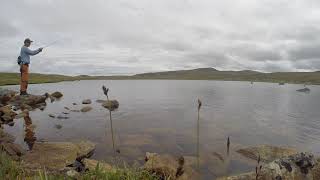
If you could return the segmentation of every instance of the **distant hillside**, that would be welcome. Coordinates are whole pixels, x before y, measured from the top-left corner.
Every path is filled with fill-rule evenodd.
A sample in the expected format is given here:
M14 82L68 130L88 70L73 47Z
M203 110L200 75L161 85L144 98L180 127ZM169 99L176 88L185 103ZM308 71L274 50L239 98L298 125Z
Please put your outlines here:
M189 80L213 80L234 81L275 82L277 83L282 82L288 83L315 84L320 85L320 72L287 72L267 73L263 73L255 71L246 70L242 71L219 71L213 68L199 68L199 69L159 72L138 74L131 76L90 76L86 75L74 76L52 75L40 74L30 74L30 83L47 83L64 81L83 80L116 79L114 80L135 79L166 79ZM0 85L4 85L19 84L20 75L16 73L0 73Z

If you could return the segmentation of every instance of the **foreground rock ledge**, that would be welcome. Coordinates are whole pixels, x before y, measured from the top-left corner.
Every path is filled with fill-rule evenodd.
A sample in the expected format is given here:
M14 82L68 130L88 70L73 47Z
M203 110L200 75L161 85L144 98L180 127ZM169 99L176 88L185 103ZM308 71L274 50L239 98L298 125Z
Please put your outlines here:
M67 166L71 165L77 160L84 158L90 157L93 153L95 149L95 144L88 141L84 141L79 143L63 142L38 142L34 144L32 151L27 152L22 158L22 166L31 172L36 172L36 171L45 167L48 172L60 172L68 169Z
M278 159L262 166L261 170L258 170L258 176L255 171L234 176L224 177L218 178L218 180L274 180L272 179L279 180L320 180L320 173L319 160L316 160L312 154L308 153L300 153L293 155L287 157Z

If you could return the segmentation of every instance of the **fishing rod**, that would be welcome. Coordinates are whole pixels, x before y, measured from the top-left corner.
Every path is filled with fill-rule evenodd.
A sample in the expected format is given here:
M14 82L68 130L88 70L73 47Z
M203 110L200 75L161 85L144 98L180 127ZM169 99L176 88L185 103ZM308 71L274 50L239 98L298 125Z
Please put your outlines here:
M62 39L57 39L59 40L56 40L48 44L41 48L46 48L55 44L61 40Z

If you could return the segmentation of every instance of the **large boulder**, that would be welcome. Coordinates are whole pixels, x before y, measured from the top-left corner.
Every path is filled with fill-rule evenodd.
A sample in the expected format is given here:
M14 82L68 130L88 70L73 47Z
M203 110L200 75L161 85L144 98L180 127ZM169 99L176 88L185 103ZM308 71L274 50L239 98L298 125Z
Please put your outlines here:
M31 107L34 108L32 109L41 107L46 106L46 102L47 96L45 95L33 95L21 96L19 95L14 97L8 102L9 104L22 109L29 109L24 107L27 106L25 107L29 106Z
M65 142L36 142L34 145L32 150L26 153L26 155L22 157L22 166L27 169L31 171L36 171L44 167L50 172L60 172L68 169L67 166L71 165L77 160L81 160L81 158L89 157L93 152L95 148L95 144L91 142L86 141L86 142L77 143Z
M292 155L297 153L297 151L291 148L284 147L280 147L268 145L259 145L261 146L257 146L245 148L237 150L238 153L246 157L257 161L260 155L260 160L263 162L270 162L276 159L278 159L287 156Z
M319 174L316 172L319 172L319 166L315 159L313 155L309 153L299 153L297 154L288 156L288 157L278 159L267 164L263 165L256 170L252 172L238 175L234 176L218 178L218 180L269 180L273 179L278 180L314 180L319 179Z
M103 107L109 109L107 110L114 111L116 108L117 110L119 106L119 102L116 100L108 100L102 103L102 105Z
M183 157L177 158L175 158L169 155L160 155L156 153L148 153L147 151L146 155L146 159L145 157L146 162L144 165L144 169L145 169L150 172L153 173L157 174L160 178L161 179L184 180L190 180L197 179L200 177L199 176L191 167L186 165Z

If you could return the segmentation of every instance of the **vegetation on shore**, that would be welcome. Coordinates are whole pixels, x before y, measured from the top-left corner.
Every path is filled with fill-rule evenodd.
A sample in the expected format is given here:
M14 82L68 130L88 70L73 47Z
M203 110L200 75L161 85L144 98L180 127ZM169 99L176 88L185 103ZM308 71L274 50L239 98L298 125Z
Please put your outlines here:
M59 180L74 179L74 178L59 174L53 175L46 172L45 169L40 171L36 174L32 176L28 175L20 165L19 162L13 161L10 156L0 150L0 179L19 179L42 180ZM96 179L107 180L158 180L157 176L154 175L145 170L137 168L117 168L113 171L109 172L104 171L102 168L99 168L99 163L94 171L89 171L79 174L75 179L86 180Z
M320 85L320 71L314 72L285 72L267 73L263 73L255 71L219 71L213 68L200 68L200 69L173 71L150 73L139 74L131 76L89 76L85 75L77 76L52 75L40 74L30 74L30 84L47 83L51 83L64 81L87 80L105 80L109 79L118 80L124 80L147 79L159 79L182 80L211 80L234 81L241 81L264 82L282 83L305 84L311 84ZM12 85L19 84L20 74L16 73L0 73L0 85Z

